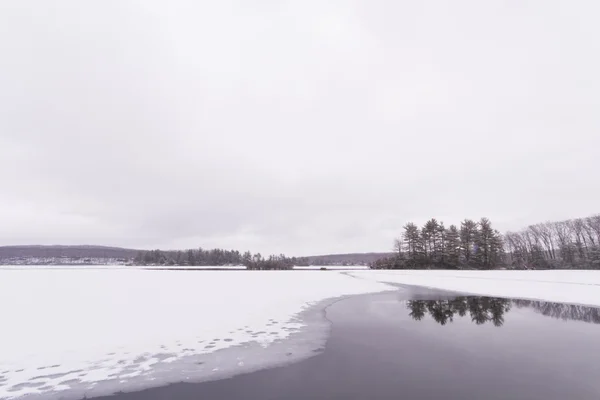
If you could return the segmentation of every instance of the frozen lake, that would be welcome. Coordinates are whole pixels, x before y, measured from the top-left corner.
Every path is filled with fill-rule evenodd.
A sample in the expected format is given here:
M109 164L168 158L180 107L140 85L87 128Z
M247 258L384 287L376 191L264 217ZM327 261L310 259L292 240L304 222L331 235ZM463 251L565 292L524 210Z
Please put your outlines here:
M453 297L430 291L400 290L396 293L389 293L358 296L343 300L328 307L326 316L333 324L331 335L323 352L312 358L291 365L238 376L229 379L197 384L178 384L140 392L110 396L103 400L165 400L220 399L269 400L341 399L350 400L378 399L513 400L594 400L600 398L600 363L596 360L600 349L600 309L590 307L485 297Z
M3 322L0 344L0 398L16 398L26 395L43 399L76 398L151 387L184 380L197 381L219 378L305 358L324 345L329 326L303 313L326 299L392 289L385 284L358 279L333 271L177 271L124 268L0 268L0 312ZM214 353L218 361L204 365L204 356ZM295 350L287 357L289 346Z
M398 296L398 285L417 285L483 295L563 302L575 305L600 305L600 274L596 271L497 271L491 272L451 271L171 271L128 268L0 268L0 313L3 319L0 344L0 399L13 399L29 395L27 399L73 399L105 395L121 391L135 391L180 382L203 382L290 364L308 362L327 345L326 355L332 342L327 340L331 325L323 315L324 308L347 296L391 292ZM389 317L381 303L371 302L369 308ZM514 306L506 316L522 315L521 308ZM456 317L449 330L458 329L460 317ZM426 306L411 302L415 312ZM399 300L394 306L406 310Z

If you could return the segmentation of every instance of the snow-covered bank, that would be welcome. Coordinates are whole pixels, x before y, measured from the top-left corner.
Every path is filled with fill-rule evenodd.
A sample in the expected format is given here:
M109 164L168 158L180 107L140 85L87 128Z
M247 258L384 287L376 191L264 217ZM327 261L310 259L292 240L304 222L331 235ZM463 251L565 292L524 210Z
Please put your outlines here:
M528 271L462 271L440 270L398 270L394 271L384 270L347 272L352 276L370 281L388 283L423 286L433 288L489 296L516 298L595 306L600 306L600 271L578 270Z
M135 269L0 269L0 314L2 321L0 332L0 398L14 398L30 393L48 393L54 390L67 390L72 386L93 388L95 382L109 380L126 384L127 379L143 377L151 369L162 368L181 357L212 352L256 340L265 346L285 337L302 326L294 316L310 305L328 298L392 289L383 284L353 278L336 272L250 271L166 271Z

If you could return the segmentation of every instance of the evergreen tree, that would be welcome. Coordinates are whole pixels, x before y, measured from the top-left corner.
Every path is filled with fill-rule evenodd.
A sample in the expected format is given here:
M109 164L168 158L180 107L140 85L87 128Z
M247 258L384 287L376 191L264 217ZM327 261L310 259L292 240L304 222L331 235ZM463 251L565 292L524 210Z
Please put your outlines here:
M416 268L422 265L425 252L419 228L413 223L409 223L404 226L404 230L403 239L406 245L407 261L407 266L410 268Z
M494 230L493 235L490 242L490 267L496 267L504 262L505 255L504 248L504 244L502 236L498 230Z
M439 248L438 246L440 241L439 238L439 228L440 226L438 222L435 218L430 219L432 220L427 221L425 225L422 230L422 237L425 249L425 255L427 264L431 265L435 265L439 263L439 256L438 252Z
M475 259L479 268L485 269L489 269L491 265L491 259L492 243L494 235L494 232L492 228L491 223L487 218L482 218L478 225L478 231L474 241L476 250Z
M447 267L448 263L448 258L446 242L447 242L446 229L443 222L440 222L437 230L436 237L436 247L435 251L438 256L437 265L438 268L443 268Z
M196 265L196 260L194 251L190 249L187 253L187 264L190 266L192 266Z
M446 233L445 249L445 253L447 257L447 263L450 268L458 268L460 265L460 259L461 245L459 231L455 225L451 225Z
M250 251L246 251L243 255L242 257L242 261L243 265L248 266L251 264L252 260L252 255Z
M469 219L465 219L461 224L460 232L461 250L461 255L464 262L466 266L471 266L474 260L474 253L477 251L475 242L477 237L478 231L477 223Z

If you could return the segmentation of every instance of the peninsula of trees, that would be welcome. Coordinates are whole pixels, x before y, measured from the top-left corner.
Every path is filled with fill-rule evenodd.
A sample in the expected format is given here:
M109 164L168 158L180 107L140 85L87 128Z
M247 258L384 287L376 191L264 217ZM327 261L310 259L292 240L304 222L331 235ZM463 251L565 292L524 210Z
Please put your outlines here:
M395 240L393 256L380 259L372 263L371 267L377 269L491 269L499 268L522 269L556 269L561 268L600 269L600 214L589 217L557 222L549 222L532 225L519 232L509 232L502 236L493 226L490 220L486 218L476 221L465 219L459 226L453 225L446 227L443 222L432 219L428 221L420 228L412 222L404 225L401 237Z
M402 235L394 242L395 256L381 259L372 264L372 268L381 269L455 269L459 268L488 269L496 268L502 263L503 245L501 234L493 228L491 223L486 217L477 222L467 219L463 221L459 227L452 225L446 227L444 223L433 218L420 228L413 223L409 223L404 226Z

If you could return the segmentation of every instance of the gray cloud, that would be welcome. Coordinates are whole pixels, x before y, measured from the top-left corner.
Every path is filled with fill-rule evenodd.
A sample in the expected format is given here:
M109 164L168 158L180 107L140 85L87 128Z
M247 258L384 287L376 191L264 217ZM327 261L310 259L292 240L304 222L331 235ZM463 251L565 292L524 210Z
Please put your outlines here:
M58 2L7 0L0 8L0 243L96 243L141 247L228 247L295 254L388 250L405 221L421 222L434 216L453 224L466 217L489 216L502 231L549 219L560 219L598 212L600 172L598 167L600 88L599 28L594 20L600 8L594 1L461 2L335 1L269 1L249 2L148 1Z

